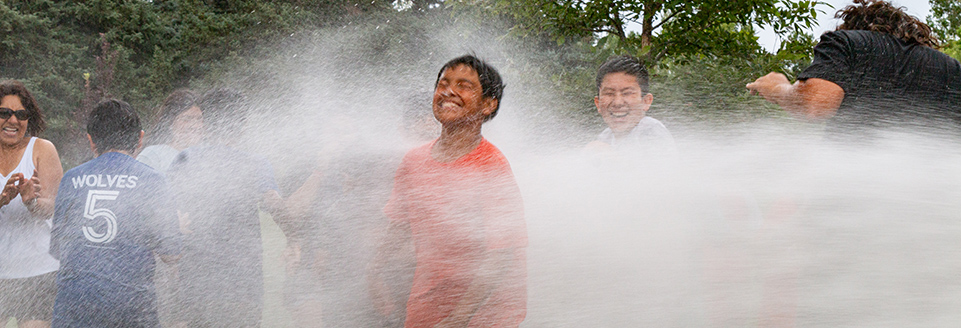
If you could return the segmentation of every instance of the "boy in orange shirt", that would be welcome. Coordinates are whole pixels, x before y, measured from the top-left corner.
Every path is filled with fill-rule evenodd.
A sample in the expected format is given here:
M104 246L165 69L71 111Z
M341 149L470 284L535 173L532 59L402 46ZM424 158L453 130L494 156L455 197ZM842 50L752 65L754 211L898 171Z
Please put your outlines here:
M493 67L470 54L450 60L439 72L433 97L433 114L443 127L437 140L409 151L397 171L391 197L384 210L389 220L389 227L373 265L384 264L391 251L404 249L398 245L413 243L416 266L411 292L406 304L406 327L518 327L526 315L526 257L527 235L521 196L508 162L501 152L481 135L481 125L496 115L504 88L500 75ZM388 313L394 310L378 269L371 274L373 300L383 312Z

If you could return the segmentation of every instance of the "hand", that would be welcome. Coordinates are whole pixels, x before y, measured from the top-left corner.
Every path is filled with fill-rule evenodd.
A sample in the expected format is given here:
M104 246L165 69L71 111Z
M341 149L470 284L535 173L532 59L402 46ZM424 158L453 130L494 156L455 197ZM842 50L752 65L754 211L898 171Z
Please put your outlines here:
M763 97L767 100L774 103L779 103L780 98L784 97L785 87L790 87L791 83L784 74L772 72L757 79L752 83L747 84L746 87L752 95L759 95Z
M22 180L19 187L19 193L24 204L28 204L35 203L41 196L41 186L40 179L35 169L31 178Z
M181 233L185 235L194 233L189 228L189 226L192 221L189 218L189 213L183 212L179 210L177 211L178 217L179 225Z
M11 176L7 181L3 189L0 193L0 206L4 206L8 204L11 200L15 198L19 192L19 185L22 184L23 178L22 173L16 173Z

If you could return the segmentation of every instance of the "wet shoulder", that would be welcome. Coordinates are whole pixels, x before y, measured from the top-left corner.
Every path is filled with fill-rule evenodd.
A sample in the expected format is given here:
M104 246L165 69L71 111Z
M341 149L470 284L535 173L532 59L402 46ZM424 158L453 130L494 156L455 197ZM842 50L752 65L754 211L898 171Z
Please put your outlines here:
M839 30L824 33L821 38L820 47L824 44L841 49L847 56L851 56L854 63L859 62L866 64L871 64L872 62L865 58L882 58L890 60L896 54L905 51L910 45L896 37L890 34L871 31L859 30Z
M85 172L89 171L89 168L93 165L92 160L87 162L86 162L76 166L70 169L65 172L62 178L61 183L65 183L69 177L81 175Z
M836 42L845 44L858 56L869 56L884 63L892 58L898 58L899 53L902 60L911 61L912 67L920 67L926 69L937 68L937 70L953 69L958 66L958 61L938 50L916 43L903 40L892 34L865 30L841 30L824 33ZM865 64L877 64L877 62L870 62Z
M80 174L92 172L98 172L121 171L132 173L136 173L144 175L155 175L162 176L162 174L144 163L138 161L129 155L113 152L108 152L75 167L64 173L64 176Z
M151 167L125 154L110 152L101 155L89 161L75 167L65 172L61 181L61 192L64 185L72 185L74 190L83 187L105 187L143 185L151 186L165 183L165 176Z
M462 158L464 162L479 166L495 168L509 168L509 163L507 159L499 149L485 138L482 138L481 142L475 150Z
M872 44L876 46L891 44L899 45L905 43L905 42L891 34L864 30L840 30L827 32L823 35L832 36L833 39L846 43L855 44Z
M432 141L407 151L402 160L402 165L412 165L416 163L422 163L431 161L430 150L435 141Z
M55 145L51 141L41 138L37 138L34 144L34 150L33 155L35 158L51 153L56 156L57 152Z

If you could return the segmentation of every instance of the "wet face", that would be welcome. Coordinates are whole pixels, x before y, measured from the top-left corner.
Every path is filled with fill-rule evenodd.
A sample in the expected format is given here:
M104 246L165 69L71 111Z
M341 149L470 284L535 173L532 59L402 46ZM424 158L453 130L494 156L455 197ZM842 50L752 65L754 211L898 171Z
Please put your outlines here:
M185 148L196 144L202 139L204 126L202 110L198 107L194 106L177 115L171 125L170 132L178 147Z
M636 77L622 72L607 74L603 79L599 90L599 94L594 100L595 106L605 122L612 130L616 136L623 136L630 132L646 114L653 100L653 96L649 93L644 93L637 81Z
M18 144L23 141L27 131L28 125L28 119L21 120L15 115L11 115L9 118L0 120L0 143L5 146L13 146ZM5 111L8 109L17 112L25 109L18 95L7 95L0 98L0 111Z
M496 107L497 100L484 98L482 89L477 72L467 65L458 65L444 71L438 81L433 98L433 109L434 117L444 126L483 122L484 118L491 114Z

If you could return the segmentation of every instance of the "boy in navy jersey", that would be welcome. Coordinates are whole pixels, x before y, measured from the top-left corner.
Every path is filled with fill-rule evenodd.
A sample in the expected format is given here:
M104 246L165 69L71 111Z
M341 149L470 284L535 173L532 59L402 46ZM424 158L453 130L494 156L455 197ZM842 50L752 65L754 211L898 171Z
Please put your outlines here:
M181 241L175 208L170 204L167 183L162 175L131 157L141 145L143 134L138 116L126 102L110 99L100 103L90 114L86 128L92 150L99 156L65 173L60 186L61 191L56 198L50 249L51 254L60 260L62 267L57 278L58 290L54 307L52 327L158 327L153 281L155 252L167 263L175 261L180 251Z

